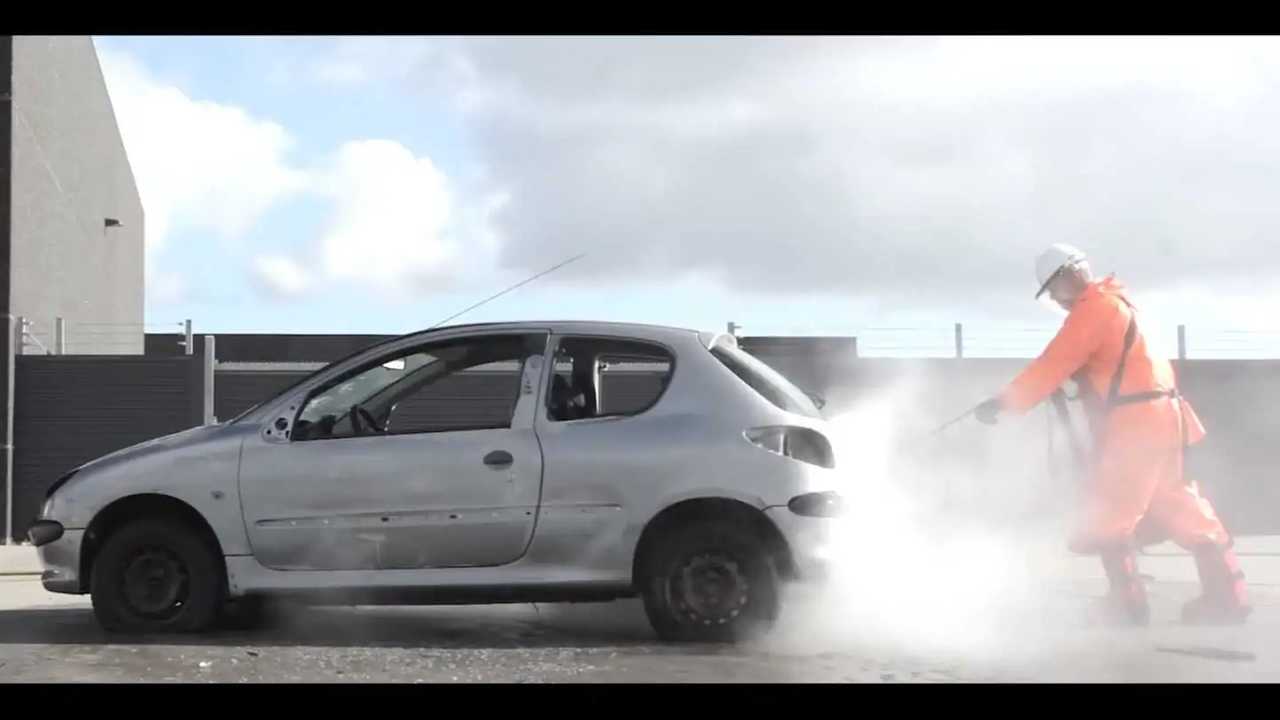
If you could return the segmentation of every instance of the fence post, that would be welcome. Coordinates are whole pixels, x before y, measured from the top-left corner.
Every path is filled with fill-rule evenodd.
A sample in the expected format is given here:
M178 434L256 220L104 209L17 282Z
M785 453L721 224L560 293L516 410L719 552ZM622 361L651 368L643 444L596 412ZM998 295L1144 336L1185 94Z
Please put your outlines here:
M214 389L216 358L215 335L205 335L202 358L203 362L203 421L205 425L216 424L214 401Z
M13 462L15 429L14 425L16 356L20 350L18 343L22 341L22 331L21 318L7 315L9 341L5 344L7 349L5 360L7 389L5 414L4 463L5 505L5 526L4 545L12 544L13 520Z
M194 355L194 348L192 328L192 321L188 319L184 321L184 341L181 343L184 347L184 351L186 355Z
M1186 335L1186 326L1181 324L1178 327L1178 355L1179 361L1185 361L1187 358Z
M957 322L954 326L955 344L955 357L958 359L963 359L963 348L962 324Z
M57 356L66 354L66 332L65 319L61 317L56 317L55 322L54 352Z

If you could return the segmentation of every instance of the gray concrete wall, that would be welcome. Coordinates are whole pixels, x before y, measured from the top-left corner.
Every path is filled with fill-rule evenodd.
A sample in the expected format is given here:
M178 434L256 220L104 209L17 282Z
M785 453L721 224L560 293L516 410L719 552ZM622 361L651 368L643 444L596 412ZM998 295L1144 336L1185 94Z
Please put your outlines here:
M143 353L144 247L142 206L91 37L18 36L13 38L11 201L11 267L10 312L34 320L36 336L51 349L55 317L67 318L70 353L135 354ZM118 218L122 226L106 228L104 218Z

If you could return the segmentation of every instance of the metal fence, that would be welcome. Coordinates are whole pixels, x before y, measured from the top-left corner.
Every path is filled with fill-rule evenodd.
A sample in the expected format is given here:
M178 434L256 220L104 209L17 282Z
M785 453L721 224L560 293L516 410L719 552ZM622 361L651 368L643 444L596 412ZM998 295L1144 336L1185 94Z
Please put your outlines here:
M22 539L31 521L35 519L48 487L65 472L90 460L131 445L202 424L204 420L204 376L200 357L150 358L139 356L67 356L19 356L15 363L14 460L12 479L3 508L9 537Z
M14 537L19 537L37 510L46 487L70 467L128 445L213 420L227 420L324 365L331 357L309 362L215 362L216 338L197 337L198 354L154 357L128 356L29 355L18 358L15 374L15 465L10 488L14 500L3 507ZM1190 360L1177 363L1184 390L1208 426L1210 438L1189 457L1191 472L1202 482L1230 525L1240 533L1280 532L1280 487L1271 480L1280 455L1272 440L1280 426L1280 414L1271 410L1273 399L1280 396L1280 362L1261 360ZM853 338L743 338L743 346L805 388L827 397L829 416L848 412L883 391L909 389L901 405L911 407L921 428L952 415L1002 386L1022 364L1023 360L940 357L900 358L867 357ZM1006 508L1014 495L1052 497L1052 490L1035 483L1047 481L1044 420L1036 416L1020 429L1005 427L998 433L972 427L951 438L952 447L923 444L915 450L924 454L943 451L952 468L945 491L949 498L966 499L971 508L992 507L988 500L999 497ZM470 401L487 398L488 385L474 377L441 384L430 412L434 418L464 413ZM604 395L625 402L645 396L654 378L640 372L605 376L610 388ZM1019 465L1025 477L1004 487L986 476L993 464Z
M878 358L1030 358L1038 356L1059 329L1049 326L1035 327L956 323L948 326L911 327L871 326L855 328L858 356ZM1251 329L1195 327L1180 325L1168 327L1150 325L1143 328L1148 346L1154 354L1172 359L1280 359L1280 330L1260 327Z

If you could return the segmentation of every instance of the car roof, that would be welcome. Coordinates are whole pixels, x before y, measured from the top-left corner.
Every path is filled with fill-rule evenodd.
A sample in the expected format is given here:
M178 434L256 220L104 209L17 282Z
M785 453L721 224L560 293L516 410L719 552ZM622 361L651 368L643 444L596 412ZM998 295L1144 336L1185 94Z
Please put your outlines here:
M496 330L543 329L556 333L615 333L623 335L633 334L637 331L644 331L641 335L665 334L678 335L699 334L699 331L689 328L651 324L604 321L585 321L559 320L557 321L524 321L475 323L444 326L411 332L396 338L397 340L413 337L448 332L490 329Z
M687 328L650 324L600 321L522 321L457 324L424 329L388 338L380 342L362 348L333 362L333 364L341 363L371 351L418 338L428 339L434 335L475 330L545 330L559 334L615 334L642 339L658 340L693 335L701 339L704 345L709 346L720 334L699 331Z

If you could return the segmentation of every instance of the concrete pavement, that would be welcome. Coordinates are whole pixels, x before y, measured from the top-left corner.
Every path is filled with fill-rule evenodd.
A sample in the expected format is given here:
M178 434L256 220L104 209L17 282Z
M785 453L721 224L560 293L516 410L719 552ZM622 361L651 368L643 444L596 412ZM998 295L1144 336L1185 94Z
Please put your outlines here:
M894 621L816 611L814 598L794 597L777 630L766 639L738 646L666 645L655 641L637 600L579 605L417 607L296 608L266 628L253 631L219 631L197 636L124 637L105 634L94 621L88 597L47 594L34 577L0 576L0 682L750 682L1280 682L1280 587L1254 587L1255 614L1248 626L1221 628L1182 627L1175 621L1178 605L1196 593L1193 584L1157 581L1152 586L1153 621L1151 627L1111 629L1088 626L1079 621L1088 600L1102 591L1104 583L1087 579L1063 583L1032 606L1010 613L988 613L986 626L912 631ZM940 588L926 606L945 608L950 589Z
M902 598L919 610L897 611L880 603L861 608L857 597L816 599L802 594L791 598L778 629L766 639L736 647L664 645L655 641L638 600L598 604L416 607L296 608L267 628L249 632L220 631L198 636L121 637L104 634L94 621L89 597L49 594L40 586L38 561L33 547L0 547L0 682L829 682L957 682L980 681L1111 682L1280 682L1280 558L1280 538L1238 538L1237 543L1256 610L1247 626L1221 628L1184 627L1176 622L1178 606L1198 592L1193 561L1171 544L1150 548L1139 563L1148 576L1154 618L1149 628L1106 629L1083 623L1089 601L1104 592L1105 584L1097 559L1075 557L1050 544L1031 552L1045 581L1005 608L984 608L976 615L937 620L953 607L956 588L936 587L927 598Z
M42 570L36 549L32 546L26 545L0 545L0 577L6 576L40 574Z

